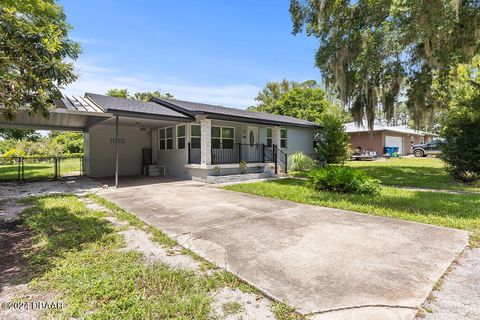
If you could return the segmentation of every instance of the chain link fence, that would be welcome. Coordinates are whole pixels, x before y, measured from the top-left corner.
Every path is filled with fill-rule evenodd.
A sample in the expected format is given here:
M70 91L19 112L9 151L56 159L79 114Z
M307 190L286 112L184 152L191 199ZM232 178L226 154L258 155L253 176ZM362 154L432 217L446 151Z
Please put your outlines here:
M84 160L83 156L63 157L36 157L0 157L0 181L25 181L40 180L57 179L62 177L75 176L79 176L83 175L84 164Z

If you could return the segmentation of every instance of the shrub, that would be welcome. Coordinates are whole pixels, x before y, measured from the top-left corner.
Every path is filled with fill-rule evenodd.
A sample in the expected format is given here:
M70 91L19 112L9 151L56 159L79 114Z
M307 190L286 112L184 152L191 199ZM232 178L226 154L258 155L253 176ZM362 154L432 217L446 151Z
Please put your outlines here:
M339 163L343 163L347 160L349 151L348 138L348 134L344 130L343 118L339 115L327 112L321 116L321 123L323 127L319 135L316 149L318 157L321 162L325 162L329 164Z
M320 168L313 171L308 175L308 185L317 191L332 191L342 193L352 193L373 195L378 193L380 189L379 182L378 180L370 178L362 171L343 166L325 166L327 167Z
M442 153L441 158L446 162L448 171L456 178L464 182L472 182L480 178L480 95L464 101L460 101L444 114L442 121L443 128L442 135L445 139L445 143L442 144Z
M307 155L301 152L295 152L288 157L288 164L289 170L296 171L308 170L315 166L315 164L313 160Z

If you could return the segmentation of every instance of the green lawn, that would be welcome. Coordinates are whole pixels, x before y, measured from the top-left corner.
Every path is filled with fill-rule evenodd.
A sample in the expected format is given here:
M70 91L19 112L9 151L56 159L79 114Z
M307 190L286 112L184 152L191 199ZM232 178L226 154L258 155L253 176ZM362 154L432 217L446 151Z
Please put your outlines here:
M349 161L345 164L365 171L370 177L378 179L385 185L396 186L405 186L421 188L444 189L450 190L473 191L480 191L480 183L470 185L461 183L456 181L445 171L443 162L439 159L435 158L395 158L384 161ZM290 175L298 177L305 177L308 172L294 172Z
M128 227L116 227L104 219L106 214L100 211L89 210L75 195L53 195L52 196L34 197L25 200L33 206L23 212L23 224L18 228L27 228L33 232L33 247L24 255L27 263L26 274L16 281L28 282L30 289L37 293L45 292L56 294L55 298L48 301L64 301L64 309L47 311L43 316L47 318L80 319L211 319L212 293L221 287L229 287L259 294L255 289L240 281L232 274L219 269L185 249L185 254L190 254L201 263L202 268L210 269L209 273L198 273L177 268L173 268L161 263L145 264L139 252L121 250L125 245L125 240L119 232ZM108 208L117 219L128 222L129 226L141 229L149 233L152 240L168 248L177 243L158 230L144 223L136 217L96 195L88 196ZM290 308L280 303L274 303L273 310L278 319L303 319Z
M24 170L24 179L28 180L31 179L35 179L54 178L55 174L55 167L53 159L49 160L25 159ZM80 158L61 159L59 176L63 176L81 172L81 162ZM0 165L0 181L4 180L18 180L18 164L14 164L3 162Z
M284 179L274 181L232 185L225 187L225 189L285 200L348 210L430 224L461 229L471 232L471 242L476 245L480 244L480 196L467 194L463 195L417 191L387 187L383 187L379 195L373 196L340 194L331 192L316 192L305 186L306 182L299 179Z

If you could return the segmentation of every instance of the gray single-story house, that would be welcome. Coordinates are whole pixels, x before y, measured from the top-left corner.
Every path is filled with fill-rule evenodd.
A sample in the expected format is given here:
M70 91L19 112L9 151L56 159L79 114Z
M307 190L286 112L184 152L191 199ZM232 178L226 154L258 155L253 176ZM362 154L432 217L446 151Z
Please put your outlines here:
M114 176L127 176L156 173L182 179L204 179L210 175L240 173L239 161L246 162L246 172L262 172L276 160L279 167L284 168L288 154L299 151L314 157L313 133L321 128L315 123L290 117L186 101L154 98L149 102L107 96L98 94L87 93L82 97L66 97L55 102L57 108L52 110L49 119L38 116L29 116L26 110L21 110L13 123L0 119L0 127L17 127L41 129L77 130L85 132L84 169L85 175L96 178Z

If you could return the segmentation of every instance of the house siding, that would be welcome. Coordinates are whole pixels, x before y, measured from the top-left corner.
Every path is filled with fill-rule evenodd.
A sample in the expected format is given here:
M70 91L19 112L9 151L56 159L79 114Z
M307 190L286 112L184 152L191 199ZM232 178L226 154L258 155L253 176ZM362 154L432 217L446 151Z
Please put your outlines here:
M88 137L88 142L85 147L86 158L85 175L92 177L107 177L115 175L115 144L110 141L115 138L115 126L107 125L99 125L89 129L86 134ZM141 175L142 155L142 148L150 148L150 143L149 128L143 131L139 128L135 127L119 127L119 138L125 142L119 145L119 175Z

